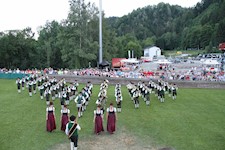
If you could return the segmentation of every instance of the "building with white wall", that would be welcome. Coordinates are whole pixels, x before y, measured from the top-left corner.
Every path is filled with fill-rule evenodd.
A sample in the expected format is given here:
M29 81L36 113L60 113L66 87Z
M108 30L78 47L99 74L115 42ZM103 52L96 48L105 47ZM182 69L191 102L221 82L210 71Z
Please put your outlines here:
M152 47L148 47L144 49L144 58L149 58L147 59L153 60L154 55L156 57L161 56L161 49L160 48L155 46L150 46Z

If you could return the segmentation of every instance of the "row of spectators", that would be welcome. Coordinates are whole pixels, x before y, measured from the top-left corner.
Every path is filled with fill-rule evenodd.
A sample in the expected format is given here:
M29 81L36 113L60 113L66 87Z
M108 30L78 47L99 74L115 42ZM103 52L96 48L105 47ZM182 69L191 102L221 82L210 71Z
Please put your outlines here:
M0 68L0 73L21 73L30 74L35 73L39 74L64 75L87 76L111 77L114 78L134 78L139 79L144 78L157 79L174 80L178 80L199 81L224 81L225 83L225 77L224 72L221 72L207 71L202 68L192 68L189 70L171 70L151 71L141 71L137 72L131 71L125 71L127 72L112 70L102 70L94 68L82 69L71 70L67 69L60 69L56 70L52 68L46 68L43 70L32 69L32 70L26 69L28 70L21 70L17 69L13 70L2 68L1 70Z

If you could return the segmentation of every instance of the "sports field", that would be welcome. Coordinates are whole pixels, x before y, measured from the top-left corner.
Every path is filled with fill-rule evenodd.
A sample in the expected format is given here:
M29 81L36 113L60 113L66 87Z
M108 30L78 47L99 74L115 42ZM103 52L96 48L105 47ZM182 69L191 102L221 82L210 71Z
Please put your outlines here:
M225 150L225 89L179 89L177 100L173 100L166 95L165 103L160 103L153 94L151 97L151 106L146 106L142 98L140 98L140 109L134 109L134 105L131 100L127 91L126 87L122 87L123 98L122 109L122 113L118 114L117 132L113 135L103 134L98 136L93 134L93 111L96 107L95 103L99 89L99 85L94 85L93 93L91 97L91 101L83 117L78 120L82 129L79 133L79 140L78 145L79 149L91 149L100 143L104 143L103 149L157 149L165 147L169 147L178 150ZM6 80L0 79L0 150L36 150L59 149L67 149L69 142L66 135L60 130L60 103L58 99L54 102L56 108L57 130L52 133L46 132L45 112L46 108L46 104L44 100L40 100L39 93L29 98L27 90L19 94L17 92L15 80ZM107 103L108 105L111 101L115 103L114 92L114 86L110 85L108 89L108 99ZM77 114L77 110L74 102L71 102L69 108L72 114ZM114 143L114 148L110 147L110 141ZM85 85L80 84L79 90ZM106 120L103 125L106 126ZM120 142L118 145L116 142Z

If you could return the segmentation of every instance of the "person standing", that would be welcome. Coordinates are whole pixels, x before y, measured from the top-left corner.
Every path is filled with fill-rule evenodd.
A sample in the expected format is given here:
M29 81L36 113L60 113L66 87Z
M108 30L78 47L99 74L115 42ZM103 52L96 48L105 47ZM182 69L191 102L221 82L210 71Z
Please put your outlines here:
M139 96L140 94L138 89L135 89L134 93L133 91L133 96L135 107L135 108L139 108Z
M145 88L144 97L146 104L148 107L150 104L150 91L149 93L150 89L146 86Z
M81 128L78 123L77 124L76 117L73 115L70 116L70 121L67 123L65 133L69 136L67 137L71 140L70 141L71 150L77 150L78 144L78 130L81 130Z
M40 92L40 96L41 100L43 100L44 90L44 86L42 84L39 88Z
M33 80L33 93L36 94L36 84L37 84L36 80Z
M74 99L76 100L74 100L78 109L78 117L80 118L83 114L82 110L82 106L85 102L85 100L83 96L82 97L82 92L78 93L80 94Z
M18 92L19 93L21 93L21 81L19 77L16 81Z
M122 99L122 95L120 93L119 96L118 94L116 98L117 108L118 112L121 112L121 107Z
M69 121L69 117L70 111L67 107L67 104L66 106L65 104L63 109L61 109L61 120L60 118L61 126L61 130L64 131L65 131L66 127L66 125Z
M25 87L25 81L26 83L25 78L22 78L22 90L25 90L24 85Z
M48 132L51 132L56 129L55 116L55 109L53 105L53 102L50 102L49 106L46 108L46 128Z
M30 98L32 95L32 90L33 82L30 80L28 83L28 89Z
M178 88L176 84L174 84L171 89L172 89L172 99L175 100L177 96L177 90Z
M101 106L99 105L98 105L96 110L94 110L94 117L93 121L95 125L94 126L94 133L98 135L100 134L100 132L104 131L103 124L103 110L101 110Z
M47 107L50 103L50 99L51 91L50 92L49 88L47 88L44 93L45 99L46 97L46 101Z
M110 103L109 109L108 107L107 110L106 116L107 120L107 131L111 134L113 134L116 129L116 121L117 119L116 108L113 107L113 103Z

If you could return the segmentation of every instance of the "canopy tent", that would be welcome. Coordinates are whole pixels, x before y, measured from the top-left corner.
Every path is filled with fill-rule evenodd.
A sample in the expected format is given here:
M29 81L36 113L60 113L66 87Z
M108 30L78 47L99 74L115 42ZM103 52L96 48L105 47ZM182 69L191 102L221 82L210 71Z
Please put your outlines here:
M102 63L99 64L99 68L103 69L103 68L111 66L109 65L111 64L107 61L103 60Z
M159 60L153 63L162 64L171 64L173 62L171 62L166 59L161 59L163 60Z
M204 61L203 64L208 65L219 65L220 63L216 60L208 60L208 59Z
M120 61L126 63L131 63L136 64L140 62L136 59L130 58L132 59L124 59Z

